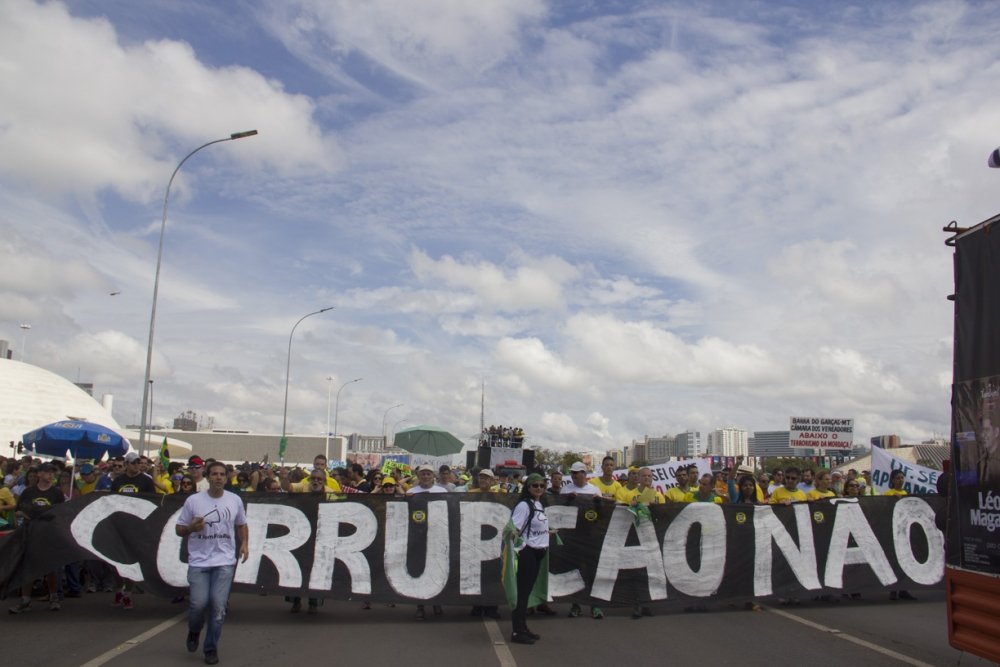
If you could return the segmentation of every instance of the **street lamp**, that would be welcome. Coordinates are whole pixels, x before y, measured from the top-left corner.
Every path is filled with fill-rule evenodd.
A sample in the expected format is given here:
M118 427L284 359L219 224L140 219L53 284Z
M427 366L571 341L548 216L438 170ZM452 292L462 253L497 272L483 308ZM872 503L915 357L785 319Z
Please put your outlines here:
M401 423L409 420L409 418L403 418L394 423L390 431L390 434L394 436L397 431L397 426Z
M292 342L293 337L295 330L301 322L309 317L326 312L333 309L333 307L327 307L307 314L301 317L293 326L289 337L288 352L286 366L286 377L283 416L282 433L279 445L279 458L282 465L287 444L286 435L288 396Z
M26 340L27 332L31 329L31 325L26 323L21 323L19 326L22 331L22 339L21 358L22 364L25 360Z
M196 153L209 146L219 143L253 136L258 134L257 129L241 132L233 133L228 137L208 142L198 147L189 153L180 161L169 179L165 193L154 282L147 351L143 388L142 411L140 423L140 441L144 454L148 452L148 444L146 440L147 418L147 406L153 344L158 290L165 230L170 192L173 180L185 162Z
M338 433L339 404L339 399L341 391L348 385L354 383L361 381L364 378L357 378L343 384L338 390L336 400L336 405L334 417L334 432L335 437Z
M384 445L386 449L388 444L386 439L387 433L387 416L390 411L396 408L404 406L400 403L392 406L388 408L385 412L383 417L382 430Z

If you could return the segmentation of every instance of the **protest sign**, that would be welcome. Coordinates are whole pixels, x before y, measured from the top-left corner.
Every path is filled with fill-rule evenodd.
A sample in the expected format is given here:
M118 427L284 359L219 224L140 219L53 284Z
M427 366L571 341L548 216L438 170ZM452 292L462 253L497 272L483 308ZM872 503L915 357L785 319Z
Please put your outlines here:
M550 595L555 599L594 604L690 603L691 599L752 599L775 595L830 594L896 587L908 589L937 585L943 576L943 536L937 525L945 506L944 498L926 497L835 499L777 507L736 504L693 503L650 506L650 515L637 521L628 508L592 497L546 497L549 526L558 530L563 543L550 546ZM502 603L504 595L500 579L501 536L517 498L503 494L424 494L404 499L358 494L327 502L324 494L250 494L246 495L250 558L237 567L233 591L396 602L481 605ZM167 596L182 594L186 585L185 542L174 531L184 496L130 496L93 493L59 505L0 542L0 591L10 596L21 583L73 561L98 559L109 563L123 577L142 584L145 590Z
M800 448L808 448L815 449L822 453L827 449L844 450L850 450L853 445L853 419L847 418L790 417L790 425L789 444L793 449Z
M892 455L887 450L877 447L872 447L872 468L871 472L872 484L879 493L883 493L889 489L889 480L892 470L902 470L905 476L903 490L910 494L937 494L937 480L942 472L921 466Z

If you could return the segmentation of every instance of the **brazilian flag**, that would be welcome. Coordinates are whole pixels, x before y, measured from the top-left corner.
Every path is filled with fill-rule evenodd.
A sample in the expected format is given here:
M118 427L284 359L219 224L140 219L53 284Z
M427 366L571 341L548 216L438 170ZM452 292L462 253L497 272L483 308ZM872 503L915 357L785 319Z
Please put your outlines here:
M165 471L168 467L170 462L168 447L167 442L167 438L168 437L164 436L163 441L159 450L159 460L162 467Z
M510 519L503 532L502 569L502 581L508 605L512 608L517 607L517 551L524 546L524 540ZM547 550L542 562L534 586L529 594L528 607L533 607L548 602L549 554Z

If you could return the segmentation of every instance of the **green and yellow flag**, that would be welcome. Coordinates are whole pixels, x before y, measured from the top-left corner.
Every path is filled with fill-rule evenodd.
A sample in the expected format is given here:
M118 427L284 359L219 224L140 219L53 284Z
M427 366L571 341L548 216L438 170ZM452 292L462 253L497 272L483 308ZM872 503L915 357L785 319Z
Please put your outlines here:
M503 532L502 567L501 576L506 598L509 606L513 608L517 606L517 551L525 542L510 519ZM549 553L546 551L533 587L529 595L528 608L548 602ZM557 535L557 544L561 542Z
M159 450L159 460L161 465L164 470L166 470L170 462L170 458L167 443L167 438L168 437L164 436L163 441Z

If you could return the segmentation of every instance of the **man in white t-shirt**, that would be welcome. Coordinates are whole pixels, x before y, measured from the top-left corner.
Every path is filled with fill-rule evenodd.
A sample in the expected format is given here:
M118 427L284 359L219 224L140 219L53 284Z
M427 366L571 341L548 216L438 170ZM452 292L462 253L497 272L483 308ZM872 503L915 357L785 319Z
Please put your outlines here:
M577 495L600 496L601 492L597 487L589 483L587 475L587 468L585 464L579 461L572 464L570 468L571 480L569 483L564 483L560 491L560 495Z
M601 491L588 481L586 465L579 461L572 464L570 468L571 479L570 483L564 483L560 491L560 495L589 496L601 497ZM603 609L595 606L591 606L592 617L597 620L604 619ZM581 608L579 604L572 603L569 617L577 617L581 615Z
M437 483L434 467L428 464L424 464L417 467L417 474L418 484L407 491L407 495L423 493L448 493L447 489Z
M225 490L228 474L225 463L214 461L207 466L209 489L189 496L182 509L175 528L177 536L188 537L188 581L190 588L190 602L188 616L189 630L186 645L188 652L195 652L198 647L200 633L207 617L207 631L203 647L205 664L218 664L217 646L225 616L225 612L237 562L237 547L239 557L245 562L248 557L248 530L243 501L235 494Z
M418 466L416 472L418 481L417 485L410 488L406 493L407 496L424 493L448 493L446 488L437 484L435 469L430 464L423 464ZM424 605L417 605L416 620L425 621L425 610ZM433 605L433 612L435 616L439 616L443 614L443 608L439 605Z

